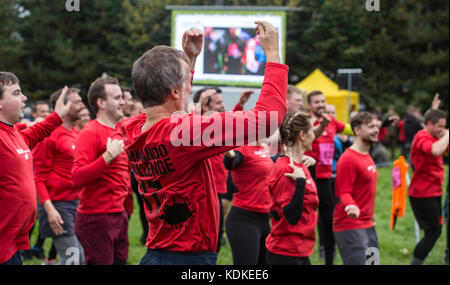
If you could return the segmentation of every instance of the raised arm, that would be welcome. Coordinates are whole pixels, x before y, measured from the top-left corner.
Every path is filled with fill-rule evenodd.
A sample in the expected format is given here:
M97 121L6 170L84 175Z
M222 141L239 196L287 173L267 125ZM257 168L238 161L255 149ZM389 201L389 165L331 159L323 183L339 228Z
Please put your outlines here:
M29 128L21 131L22 136L23 136L26 143L31 150L41 141L45 138L49 136L53 131L55 129L62 124L62 120L68 112L72 103L69 99L66 104L64 102L66 98L69 94L67 86L65 86L62 94L57 101L55 107L55 112L47 117L44 121L35 124Z
M184 32L182 39L182 45L184 52L189 59L190 61L190 67L191 71L195 71L195 66L198 55L201 53L203 45L203 35L202 31L196 28L192 28Z

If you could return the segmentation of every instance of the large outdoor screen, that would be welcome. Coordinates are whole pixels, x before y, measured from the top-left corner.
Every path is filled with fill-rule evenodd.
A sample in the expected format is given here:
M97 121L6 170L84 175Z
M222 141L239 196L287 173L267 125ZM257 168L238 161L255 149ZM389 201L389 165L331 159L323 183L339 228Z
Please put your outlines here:
M254 21L266 21L272 24L279 32L279 44L282 64L285 59L284 51L285 47L285 12L250 11L201 11L173 10L172 15L172 46L182 51L182 36L184 31L189 28L194 27L201 29L204 34L204 44L202 52L197 60L195 70L194 83L206 85L256 86L260 86L263 80L266 60L266 56L259 42L259 38L256 34Z

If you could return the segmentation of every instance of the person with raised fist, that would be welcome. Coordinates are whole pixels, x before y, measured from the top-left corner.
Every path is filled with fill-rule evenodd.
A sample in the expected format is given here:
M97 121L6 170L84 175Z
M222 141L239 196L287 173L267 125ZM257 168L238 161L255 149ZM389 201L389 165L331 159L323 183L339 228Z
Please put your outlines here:
M146 204L146 215L150 226L146 244L149 249L139 264L146 265L216 265L219 228L219 203L209 158L237 147L240 139L244 145L255 141L260 133L269 136L273 131L271 125L270 110L278 113L273 119L276 129L284 116L286 108L286 95L288 67L280 63L278 31L268 22L256 22L256 29L261 39L261 46L265 50L267 58L264 80L259 98L254 109L242 112L216 112L205 118L197 113L188 113L189 98L192 93L192 78L197 57L200 53L203 45L203 34L198 28L192 28L184 32L182 40L183 52L167 46L156 46L144 53L133 65L132 80L136 94L143 104L146 112L131 119L124 123L125 148L135 175L140 185L140 190ZM176 132L183 130L193 134L186 139L180 137ZM209 133L214 127L214 136L203 135ZM224 128L225 121L230 128Z
M25 105L27 98L22 92L19 79L13 73L0 71L0 78L0 197L0 245L0 264L21 265L22 261L19 250L26 250L30 248L29 232L35 223L37 206L36 187L33 175L33 167L31 150L41 141L52 133L57 127L61 125L72 104L70 99L65 105L64 101L68 94L68 88L64 87L63 94L56 103L55 112L48 116L41 122L35 124L31 127L20 130L15 125L23 118Z

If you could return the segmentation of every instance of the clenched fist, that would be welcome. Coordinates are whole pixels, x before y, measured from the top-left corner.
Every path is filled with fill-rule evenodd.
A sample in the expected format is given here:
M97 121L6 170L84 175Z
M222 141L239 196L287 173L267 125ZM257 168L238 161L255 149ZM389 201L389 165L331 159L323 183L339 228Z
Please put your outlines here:
M106 147L106 151L103 155L104 158L106 163L108 164L114 159L121 154L124 148L124 144L123 140L116 140L118 139L111 140L111 138L108 138L107 144Z
M260 44L263 49L265 53L267 58L267 62L271 62L280 63L279 44L279 36L278 31L269 23L264 21L260 22L258 21L254 23L257 24L256 31L260 38Z

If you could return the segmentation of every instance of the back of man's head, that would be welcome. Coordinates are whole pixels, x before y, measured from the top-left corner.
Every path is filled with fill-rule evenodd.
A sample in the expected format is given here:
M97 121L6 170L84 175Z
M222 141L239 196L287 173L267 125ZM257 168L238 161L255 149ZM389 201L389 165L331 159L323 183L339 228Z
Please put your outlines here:
M20 82L16 75L12 73L8 72L5 72L1 71L0 74L0 99L2 99L3 95L3 86L9 86L15 84L20 84Z
M181 63L182 60L189 64L189 60L184 53L168 46L157 46L146 52L138 59L134 62L132 70L132 78L133 86L137 96L141 101L145 108L161 105L165 103L168 95L173 88L182 88L184 79L186 75Z
M116 78L112 77L101 77L99 78L98 78L92 83L91 84L87 94L88 102L90 109L93 114L97 114L99 110L98 106L97 101L100 98L106 100L106 96L105 85L108 84L119 85L119 81Z

